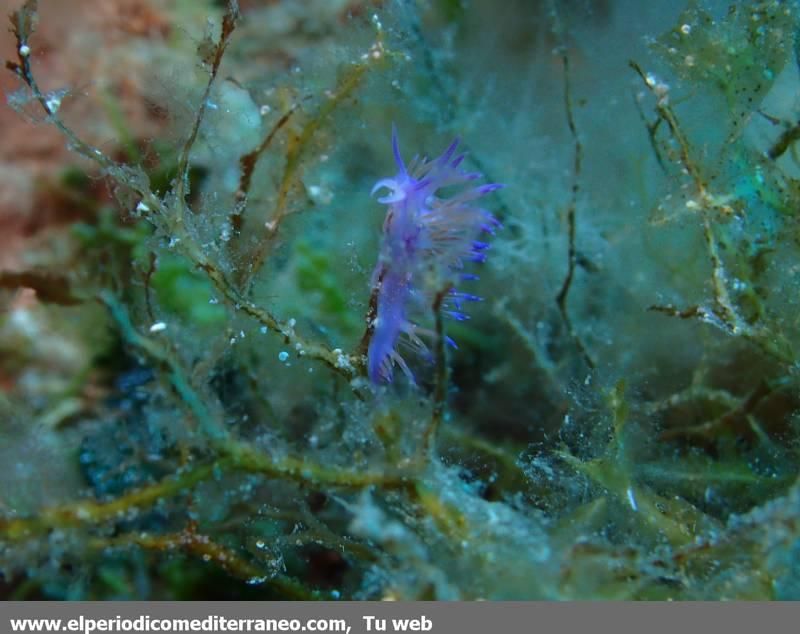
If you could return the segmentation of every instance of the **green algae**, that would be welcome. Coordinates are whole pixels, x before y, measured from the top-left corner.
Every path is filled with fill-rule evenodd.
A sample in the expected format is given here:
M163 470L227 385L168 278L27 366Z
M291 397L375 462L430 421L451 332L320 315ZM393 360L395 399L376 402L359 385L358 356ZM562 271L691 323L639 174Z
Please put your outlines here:
M0 481L0 565L16 596L62 598L722 599L798 599L798 274L796 114L795 6L763 1L740 8L691 1L683 13L619 1L602 10L602 3L509 3L508 13L485 3L442 2L431 11L399 3L342 18L327 5L314 29L283 4L240 16L235 2L217 14L199 47L173 42L173 65L192 69L158 107L176 113L172 139L137 139L116 104L105 102L121 153L97 149L71 130L41 91L29 55L8 62L28 96L97 172L74 171L66 181L90 212L62 238L68 246L38 245L36 270L3 277L5 293L36 290L48 335L81 342L66 320L104 330L65 392L36 382L45 351L15 355L2 408L3 457L14 466ZM363 351L370 332L370 286L382 213L368 190L392 166L388 134L393 119L421 153L430 153L452 132L464 135L472 167L507 185L496 210L504 221L477 289L485 299L470 322L453 326L431 313L425 327L454 334L461 348L416 362L418 382L373 389L365 379ZM113 491L96 478L76 482L81 447L104 447L103 468L122 466ZM19 312L0 328L2 350L19 350L32 316ZM34 45L37 3L28 1L13 20L19 45ZM89 180L100 178L113 190L113 211L93 201ZM649 50L632 43L620 57L608 44L632 35L649 35ZM24 491L62 481L56 497L21 499ZM294 56L288 70L270 61L279 42ZM194 4L174 18L194 32ZM268 44L252 34L288 23ZM26 456L53 455L34 472ZM160 160L136 164L142 145Z

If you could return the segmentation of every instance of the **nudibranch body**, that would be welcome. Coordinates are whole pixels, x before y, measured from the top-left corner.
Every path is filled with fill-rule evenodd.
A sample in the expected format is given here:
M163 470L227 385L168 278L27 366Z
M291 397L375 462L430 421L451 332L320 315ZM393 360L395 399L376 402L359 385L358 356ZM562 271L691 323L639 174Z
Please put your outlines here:
M423 356L430 356L423 339L434 335L411 320L411 314L431 308L433 300L439 293L446 292L439 309L457 321L469 318L462 310L462 302L480 300L477 296L456 290L457 282L478 279L475 275L463 271L466 261L484 262L489 244L477 239L482 233L493 234L499 223L480 203L482 197L502 187L498 184L475 184L483 175L475 172L465 172L458 169L466 155L456 153L459 142L457 138L437 159L416 158L406 165L401 156L396 129L392 129L392 146L398 172L394 177L380 180L373 188L372 194L384 188L389 192L377 200L389 206L384 223L380 256L372 277L373 290L377 297L368 352L367 367L369 379L376 384L391 382L396 364L412 382L414 377L397 346L403 346ZM447 188L446 196L440 191Z

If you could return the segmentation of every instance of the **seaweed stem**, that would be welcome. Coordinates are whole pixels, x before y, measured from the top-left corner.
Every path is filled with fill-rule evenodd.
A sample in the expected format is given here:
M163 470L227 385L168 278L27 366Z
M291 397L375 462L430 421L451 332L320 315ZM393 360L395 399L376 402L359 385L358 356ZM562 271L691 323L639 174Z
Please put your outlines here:
M556 298L558 309L569 336L573 341L588 368L594 369L595 363L575 329L570 318L567 305L568 297L573 281L578 258L578 254L576 246L577 210L583 162L583 148L578 132L574 114L572 91L570 59L561 23L555 2L551 2L551 11L554 21L554 31L561 40L561 55L563 75L563 99L567 124L573 143L573 179L568 207L566 212L568 236L567 271Z
M207 108L211 90L215 82L225 52L240 15L237 0L228 0L226 11L223 18L220 36L214 48L211 58L209 78L203 91L200 103L190 134L185 143L178 161L177 175L174 184L174 194L177 198L175 222L180 223L185 199L189 192L189 160L191 151L196 141Z
M433 405L433 411L428 425L423 433L422 449L426 455L431 456L435 448L436 435L446 410L447 390L449 373L446 358L446 342L441 305L452 287L448 286L436 294L432 307L435 319L435 371Z

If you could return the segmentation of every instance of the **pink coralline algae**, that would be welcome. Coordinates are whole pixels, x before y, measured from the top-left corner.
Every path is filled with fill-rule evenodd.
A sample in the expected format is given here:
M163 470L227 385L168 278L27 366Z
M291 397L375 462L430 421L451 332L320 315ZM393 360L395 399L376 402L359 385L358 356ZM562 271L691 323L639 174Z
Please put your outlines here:
M380 180L371 193L384 189L389 191L378 201L388 205L379 259L373 274L372 282L377 298L368 355L368 377L375 384L391 382L396 364L413 383L413 375L398 348L430 358L429 350L424 341L436 335L411 320L411 315L430 311L436 298L445 294L440 306L444 314L460 322L469 318L462 310L463 302L480 301L479 297L456 290L457 282L477 279L476 275L464 271L466 262L484 262L489 244L478 239L483 234L493 235L499 223L492 214L481 206L481 198L503 186L491 183L475 185L483 174L458 170L466 155L456 153L459 142L458 138L437 159L415 158L406 166L401 156L396 130L393 128L392 145L398 172L394 177ZM449 345L456 345L448 338Z

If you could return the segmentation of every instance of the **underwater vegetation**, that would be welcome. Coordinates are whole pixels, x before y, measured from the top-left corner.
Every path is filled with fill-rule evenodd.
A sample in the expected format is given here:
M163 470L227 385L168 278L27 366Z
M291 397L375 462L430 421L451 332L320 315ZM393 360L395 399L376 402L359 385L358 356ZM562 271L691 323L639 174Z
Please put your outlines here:
M800 154L800 7L794 2L579 0L301 0L259 1L76 0L68 12L56 1L20 0L10 5L0 151L0 581L4 599L800 599Z

